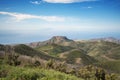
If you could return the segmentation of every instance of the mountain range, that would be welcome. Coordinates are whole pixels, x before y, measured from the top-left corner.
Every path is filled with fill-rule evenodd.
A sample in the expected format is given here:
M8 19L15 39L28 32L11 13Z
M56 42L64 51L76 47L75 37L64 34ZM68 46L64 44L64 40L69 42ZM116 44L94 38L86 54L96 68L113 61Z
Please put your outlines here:
M11 54L13 53L18 54L20 55L18 59L24 62L27 60L29 61L31 57L34 61L34 58L37 58L37 60L42 61L46 61L50 59L53 59L59 61L63 61L67 63L68 64L80 66L92 64L98 66L102 67L111 71L120 73L120 69L117 67L120 67L120 63L119 65L120 59L120 40L113 38L109 37L109 38L89 39L91 40L79 40L79 41L68 39L67 37L63 36L54 36L50 39L42 42L36 42L24 44L10 45L0 45L0 53L1 57L7 54ZM113 68L113 64L115 65Z

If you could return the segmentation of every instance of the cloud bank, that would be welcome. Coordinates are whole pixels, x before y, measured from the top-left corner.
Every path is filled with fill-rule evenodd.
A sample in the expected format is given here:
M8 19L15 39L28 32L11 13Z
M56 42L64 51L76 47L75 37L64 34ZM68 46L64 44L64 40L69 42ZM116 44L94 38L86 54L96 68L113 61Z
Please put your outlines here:
M18 22L23 20L30 19L38 19L48 21L64 21L65 19L66 18L55 16L40 16L27 14L17 13L8 12L0 11L0 14L5 15L11 16L13 18Z
M49 3L70 3L83 2L87 2L96 1L98 0L42 0Z

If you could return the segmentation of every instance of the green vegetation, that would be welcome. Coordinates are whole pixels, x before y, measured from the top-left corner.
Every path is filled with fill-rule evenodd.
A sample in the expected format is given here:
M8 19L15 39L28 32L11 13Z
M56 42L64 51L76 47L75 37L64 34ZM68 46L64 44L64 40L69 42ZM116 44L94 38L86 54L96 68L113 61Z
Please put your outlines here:
M108 57L116 60L120 60L120 46L119 46L112 48L109 52L111 53L105 55L107 56L108 56Z
M120 74L120 61L108 61L104 62L98 65L101 67L106 68L104 69L108 70L112 72L115 72Z
M67 46L62 46L55 44L50 44L48 45L47 45L40 47L35 48L39 51L43 51L47 53L52 56L56 57L59 56L57 55L66 51L68 51L74 48Z
M44 66L38 61L33 62L35 63L29 63L29 65L27 66L23 66L19 64L20 65L12 65L4 62L4 59L0 59L0 80L94 80L96 78L98 80L120 80L118 79L117 78L118 75L113 73L108 74L105 70L99 67L97 67L90 65L78 68L68 68L71 66L66 66L68 65L64 62L59 62L55 60L51 59L44 63L46 65ZM14 60L16 63L17 59L17 58L15 58ZM14 57L13 54L12 56Z
M0 45L0 80L120 80L120 78L117 79L118 76L120 76L120 45L115 43L102 41L95 41L73 42L72 40L72 43L75 43L76 46L73 45L73 46L68 43L70 42L65 43L65 45L64 45L64 41L62 41L63 44L55 44L56 42L48 44L46 42L46 45L38 46L36 48L32 48L23 44L13 46L7 45Z
M66 59L68 63L73 63L71 64L75 63L76 59L76 58L80 58L82 62L80 62L86 65L91 64L97 62L95 59L85 54L86 53L82 50L75 50L73 51L72 51L64 56L66 56Z
M44 53L40 51L38 51L30 47L23 44L22 44L15 46L15 49L14 49L16 53L23 55L32 56L30 57L38 56L42 59L48 60L49 59L56 59L60 60L58 58L52 57L48 55L47 55Z
M32 67L34 68L24 67L17 67L6 65L0 65L0 80L83 80L83 79L75 77L75 76L68 74L70 75L63 73L53 70L49 69L51 70L47 70L42 68L37 67L39 68L34 67L36 68Z
M87 52L85 53L90 56L92 56L96 59L100 61L104 61L109 60L104 57L101 57L105 55L108 57L112 59L116 59L119 60L120 58L120 53L119 55L120 51L120 45L115 43L103 41L96 41L92 42L91 41L87 41L83 42L78 42L79 46L79 48Z
M32 57L36 55L40 56L40 54L42 53L38 52L32 48L27 46L23 44L21 44L16 46L15 47L15 52L20 54L23 55L32 56Z
M57 62L53 60L49 60L46 65L48 66L45 68L50 69L52 69L63 72L69 74L75 75L75 76L83 78L85 80L119 80L118 76L120 75L113 73L109 73L105 70L102 68L91 65L86 65L88 66L81 67L77 69L73 68L69 68L63 63L59 63L59 65L55 63Z

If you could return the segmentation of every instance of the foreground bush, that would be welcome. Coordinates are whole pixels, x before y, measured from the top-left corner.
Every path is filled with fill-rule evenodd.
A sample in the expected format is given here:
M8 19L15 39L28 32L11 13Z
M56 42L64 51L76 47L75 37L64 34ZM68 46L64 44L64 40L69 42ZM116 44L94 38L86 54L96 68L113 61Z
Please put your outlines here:
M0 66L0 71L4 70L8 72L7 73L5 72L4 76L0 76L0 80L83 80L74 76L63 73L56 71L52 70L48 70L36 68L21 67L16 67L4 65Z

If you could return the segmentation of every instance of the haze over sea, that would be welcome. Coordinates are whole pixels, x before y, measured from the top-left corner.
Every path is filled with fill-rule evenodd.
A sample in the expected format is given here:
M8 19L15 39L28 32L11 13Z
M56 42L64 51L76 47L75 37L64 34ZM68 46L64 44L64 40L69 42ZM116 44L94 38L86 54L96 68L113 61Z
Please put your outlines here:
M75 39L89 39L93 38L110 37L120 38L120 0L0 0L0 43L4 44L11 43L22 43L40 41L46 40L54 36L58 35L63 36L67 36L68 38Z

